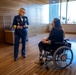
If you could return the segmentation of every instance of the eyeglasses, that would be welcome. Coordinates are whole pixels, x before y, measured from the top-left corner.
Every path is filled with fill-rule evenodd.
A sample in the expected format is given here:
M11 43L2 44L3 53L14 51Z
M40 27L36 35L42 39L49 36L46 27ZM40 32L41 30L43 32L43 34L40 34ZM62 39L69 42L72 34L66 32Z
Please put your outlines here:
M24 13L26 12L21 11Z
M25 11L20 11L23 13L25 13Z

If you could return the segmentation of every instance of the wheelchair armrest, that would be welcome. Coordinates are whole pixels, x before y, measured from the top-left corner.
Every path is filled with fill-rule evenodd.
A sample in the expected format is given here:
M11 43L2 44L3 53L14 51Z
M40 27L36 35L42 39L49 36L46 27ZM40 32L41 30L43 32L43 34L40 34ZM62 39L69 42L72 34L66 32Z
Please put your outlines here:
M64 39L64 43L65 42L69 41L69 39Z
M68 39L64 39L63 42L55 42L55 44L64 44L68 41L70 40Z
M55 44L59 44L62 45L66 43L64 42L55 42Z

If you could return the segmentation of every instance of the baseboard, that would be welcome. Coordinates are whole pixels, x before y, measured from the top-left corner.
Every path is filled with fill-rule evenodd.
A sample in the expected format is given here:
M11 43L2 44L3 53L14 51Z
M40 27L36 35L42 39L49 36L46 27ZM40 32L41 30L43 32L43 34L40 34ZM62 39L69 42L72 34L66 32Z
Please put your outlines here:
M67 34L76 34L76 32L64 32Z

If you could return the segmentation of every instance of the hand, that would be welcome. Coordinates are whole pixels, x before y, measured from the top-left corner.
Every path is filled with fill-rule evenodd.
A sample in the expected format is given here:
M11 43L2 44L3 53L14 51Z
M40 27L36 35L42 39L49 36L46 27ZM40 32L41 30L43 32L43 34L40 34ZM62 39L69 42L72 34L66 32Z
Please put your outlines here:
M25 28L29 26L27 25L22 26Z
M23 27L19 25L18 24L17 29L22 29Z
M43 39L42 42L45 44L51 44L51 40L46 41L48 40L47 39Z
M12 26L15 28L13 29L16 29L16 25Z
M47 39L43 39L42 42L46 44L49 42L45 40Z

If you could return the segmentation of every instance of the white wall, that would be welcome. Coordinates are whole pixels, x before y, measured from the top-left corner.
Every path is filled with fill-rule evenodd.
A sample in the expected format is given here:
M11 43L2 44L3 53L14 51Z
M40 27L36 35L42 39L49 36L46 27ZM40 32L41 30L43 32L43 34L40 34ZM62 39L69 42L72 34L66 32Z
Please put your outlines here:
M66 24L68 25L62 25L63 28L65 32L70 32L73 33L71 32L76 33L76 25L70 24Z

